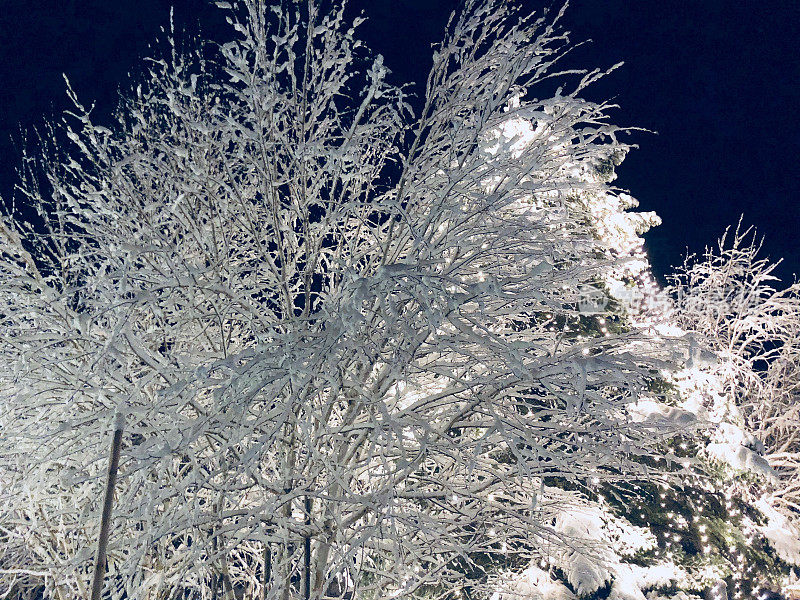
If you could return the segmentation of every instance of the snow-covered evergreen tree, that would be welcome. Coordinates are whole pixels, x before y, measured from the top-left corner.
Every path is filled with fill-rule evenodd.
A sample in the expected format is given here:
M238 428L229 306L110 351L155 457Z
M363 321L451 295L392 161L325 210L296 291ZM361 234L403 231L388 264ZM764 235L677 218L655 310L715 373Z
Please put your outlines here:
M498 582L497 598L608 598L620 600L709 598L714 600L795 597L800 591L800 530L796 503L797 407L795 364L800 306L797 283L779 291L773 288L775 265L758 257L759 247L738 230L728 244L724 236L717 249L687 261L669 289L662 292L649 280L649 294L627 293L628 297L659 299L625 309L628 321L687 338L686 360L681 369L663 373L659 386L668 391L668 405L654 398L643 399L632 408L639 418L695 423L694 435L669 441L673 475L660 482L632 482L628 485L600 486L581 494L585 506L559 517L556 526L600 543L597 553L553 551L548 558Z

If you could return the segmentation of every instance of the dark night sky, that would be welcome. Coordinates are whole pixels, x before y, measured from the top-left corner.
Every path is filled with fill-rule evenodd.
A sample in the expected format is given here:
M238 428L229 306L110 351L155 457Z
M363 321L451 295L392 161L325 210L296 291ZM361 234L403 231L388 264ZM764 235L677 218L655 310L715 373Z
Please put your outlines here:
M623 60L626 64L588 92L593 100L613 99L622 106L612 115L616 124L638 126L657 131L658 135L638 133L631 139L641 147L630 154L620 169L617 184L630 190L645 210L655 210L665 222L647 237L656 273L663 274L689 250L700 251L743 215L745 225L755 225L764 238L767 255L786 258L779 274L787 280L800 271L800 250L794 239L800 228L800 196L796 188L800 175L800 81L800 3L792 0L573 0L563 22L575 41L594 40L573 52L568 64L583 67L606 67ZM83 103L97 102L96 115L101 122L114 107L116 90L137 67L162 25L167 25L170 4L174 4L177 27L196 32L221 40L228 35L216 9L201 0L4 0L0 13L0 195L9 199L19 152L8 139L67 107L62 72L67 74ZM361 27L361 36L373 50L384 55L396 81L423 81L430 63L430 44L438 40L449 11L458 4L452 0L353 0L351 13L363 9L369 21ZM524 0L528 8L541 8L545 2Z

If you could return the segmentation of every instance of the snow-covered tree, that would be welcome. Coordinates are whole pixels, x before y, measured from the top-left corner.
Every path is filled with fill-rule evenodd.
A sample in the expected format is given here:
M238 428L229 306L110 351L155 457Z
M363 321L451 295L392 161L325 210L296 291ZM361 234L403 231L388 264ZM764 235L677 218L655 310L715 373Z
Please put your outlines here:
M728 242L729 232L720 239L717 250L708 250L701 259L688 260L682 271L676 276L673 289L678 301L677 321L679 325L696 334L695 348L712 352L719 357L715 374L720 378L726 402L712 408L755 439L744 445L753 446L776 471L778 479L772 487L772 503L785 512L800 516L800 363L800 283L775 289L779 281L773 273L778 265L760 256L761 247L750 232L737 229Z
M165 58L151 61L110 128L97 125L73 93L75 108L44 140L45 158L33 162L20 190L43 222L31 226L9 215L0 226L0 485L1 580L8 594L87 598L112 424L125 422L107 564L106 593L110 598L229 597L243 590L249 598L479 596L498 564L526 566L552 551L590 556L605 551L579 535L564 514L582 501L576 492L654 473L664 440L678 428L667 419L636 419L628 408L642 396L659 397L655 384L673 356L674 343L660 331L617 319L622 290L640 289L631 275L641 269L641 232L654 218L625 212L634 202L609 187L610 173L628 149L604 114L610 106L581 100L580 92L601 74L581 73L571 90L537 100L537 85L550 77L567 41L549 18L524 17L502 0L468 1L436 50L420 114L412 115L403 90L386 82L387 68L358 42L340 7L323 14L315 3L271 7L260 0L216 3L228 13L236 39L185 54L172 47Z
M765 569L764 562L777 562L794 566L795 579L800 572L800 419L798 355L800 348L800 283L780 287L774 272L778 264L760 256L761 245L750 230L743 232L740 227L721 238L716 249L710 249L700 258L690 258L674 278L672 291L677 301L676 321L692 335L693 357L705 352L714 356L713 363L695 359L684 380L704 381L705 397L696 404L710 424L706 454L719 465L717 488L727 496L727 506L738 505L734 512L753 512L756 523L744 523L748 543L758 547L757 539L775 555L765 558L752 551L750 570L744 569L735 585L750 588L761 583L779 585L779 569Z

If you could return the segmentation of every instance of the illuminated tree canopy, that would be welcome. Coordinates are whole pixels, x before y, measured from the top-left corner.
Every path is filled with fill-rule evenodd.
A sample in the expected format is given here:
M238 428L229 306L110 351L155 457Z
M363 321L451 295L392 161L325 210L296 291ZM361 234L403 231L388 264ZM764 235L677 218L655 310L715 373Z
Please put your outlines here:
M58 598L88 597L112 430L123 429L104 587L108 598L294 598L480 597L494 592L501 568L524 567L557 552L582 566L605 552L568 516L602 486L669 479L670 438L694 422L660 383L693 356L685 334L667 323L669 300L649 278L641 234L658 220L651 213L633 213L634 199L609 185L628 148L606 116L611 105L585 101L580 93L602 73L558 73L556 62L568 46L554 15L523 16L503 0L468 1L436 49L420 114L413 114L403 89L386 83L387 66L365 48L340 7L324 13L315 3L270 6L261 0L216 3L229 15L233 40L182 52L171 37L165 57L148 60L141 80L123 99L113 128L96 125L77 97L63 124L50 129L20 188L42 221L31 225L9 214L0 225L0 542L0 593ZM541 100L537 94L555 76L566 86ZM647 402L664 408L642 413Z

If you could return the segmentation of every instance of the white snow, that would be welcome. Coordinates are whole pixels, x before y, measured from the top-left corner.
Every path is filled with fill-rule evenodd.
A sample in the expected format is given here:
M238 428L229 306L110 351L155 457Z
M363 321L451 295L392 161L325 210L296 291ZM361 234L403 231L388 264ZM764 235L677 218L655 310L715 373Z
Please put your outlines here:
M768 521L766 525L759 527L760 530L775 550L780 558L793 565L800 566L800 524L791 521L768 503L767 499L763 498L756 503L757 508L767 517Z
M696 416L693 412L680 408L667 405L656 400L645 398L629 405L628 410L633 420L639 422L662 422L677 425L688 425L696 421Z
M740 428L730 423L720 423L714 436L718 441L708 444L706 450L713 456L736 470L754 473L765 477L771 480L777 480L777 475L765 458L750 448L757 447L758 442L751 436L747 434Z
M491 597L491 600L573 600L577 597L562 583L553 579L547 572L534 565L532 565L520 573L509 577Z

